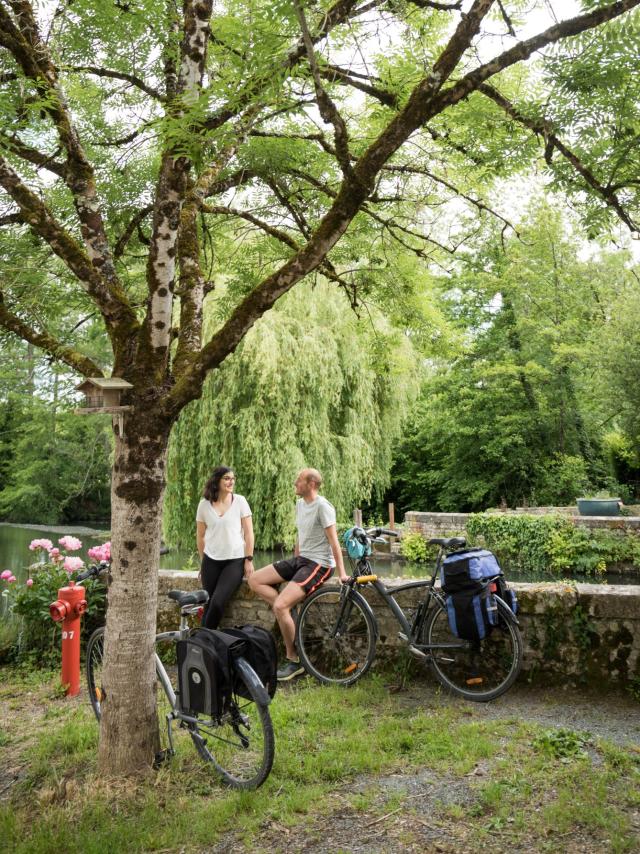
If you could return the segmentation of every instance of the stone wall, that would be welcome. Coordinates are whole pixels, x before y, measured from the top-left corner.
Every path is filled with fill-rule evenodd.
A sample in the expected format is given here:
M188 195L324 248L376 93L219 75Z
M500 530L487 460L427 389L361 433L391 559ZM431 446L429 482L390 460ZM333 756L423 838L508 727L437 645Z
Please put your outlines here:
M585 684L600 688L608 684L627 685L634 680L640 684L640 586L626 586L548 583L529 584L514 583L520 603L519 619L525 647L523 676L535 681L539 680ZM165 594L172 589L190 590L199 587L196 572L159 571L158 631L162 631L177 627L179 609ZM275 621L269 608L243 584L227 610L224 622L228 625L255 623L275 631ZM378 619L380 634L377 656L379 661L393 661L404 646L397 638L398 626L375 590L367 586L364 591ZM402 607L414 607L421 591L406 591L397 598ZM389 580L385 582L390 587L400 586L404 580Z
M466 530L466 523L472 514L462 513L419 512L410 511L405 514L404 521L407 528L410 532L420 532L427 538L454 535L464 535ZM571 517L571 522L576 525L593 529L600 529L621 530L627 532L633 532L640 535L640 517L634 516L601 517L564 514ZM532 508L512 511L505 511L506 515L520 515L524 513L536 515ZM557 512L560 508L543 508L550 513Z

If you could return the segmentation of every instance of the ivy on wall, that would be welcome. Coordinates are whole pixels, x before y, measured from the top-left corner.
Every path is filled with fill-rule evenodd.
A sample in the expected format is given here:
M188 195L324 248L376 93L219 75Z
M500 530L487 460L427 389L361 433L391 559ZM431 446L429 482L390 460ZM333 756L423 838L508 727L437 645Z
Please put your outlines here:
M555 575L573 572L591 574L603 574L611 564L630 563L640 568L640 536L632 531L593 529L574 525L571 519L558 515L530 515L474 514L468 519L466 528L469 541L483 545L492 550L505 565L523 570L545 571Z

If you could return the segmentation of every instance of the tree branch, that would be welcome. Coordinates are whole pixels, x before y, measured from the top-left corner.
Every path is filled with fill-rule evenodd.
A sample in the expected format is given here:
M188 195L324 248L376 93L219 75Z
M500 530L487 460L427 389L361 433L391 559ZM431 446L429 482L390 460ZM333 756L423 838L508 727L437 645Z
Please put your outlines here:
M246 84L241 91L236 94L233 101L222 107L217 112L204 122L204 129L213 130L221 126L245 109L248 103L260 92L276 70L274 68L269 70L268 74L260 74ZM315 33L311 37L313 45L322 40L337 26L369 9L379 5L381 0L366 4L358 9L354 9L360 0L337 0L334 4L325 14ZM283 57L279 64L280 71L286 71L292 69L306 55L305 43L301 38L298 43Z
M557 149L591 188L595 190L608 206L615 211L619 218L633 232L637 232L639 227L624 209L620 201L612 188L601 183L590 170L571 149L567 147L553 131L551 123L544 119L532 119L525 115L511 102L495 88L487 84L482 84L477 90L499 106L514 120L531 130L536 134L542 136L545 142L545 158L550 166L553 149Z
M298 0L293 0L294 7L300 24L307 57L313 78L317 102L320 114L325 123L333 125L337 160L342 170L345 175L353 175L349 145L349 138L347 126L338 109L322 85L321 78L311 38L303 8Z
M45 105L45 109L55 124L61 142L68 156L63 177L72 194L88 256L93 266L98 270L101 284L93 290L99 306L112 320L112 306L118 304L118 313L121 319L127 314L126 327L130 328L138 324L118 281L101 213L94 172L86 157L59 84L57 70L51 58L48 47L41 39L29 0L11 0L16 18L15 25L4 7L0 5L0 43L5 43L25 75L33 82ZM116 365L122 354L116 353ZM85 275L80 281L88 282ZM107 300L107 291L111 292Z
M422 9L433 9L443 11L457 11L462 9L462 0L457 0L454 2L448 4L443 2L437 2L437 0L409 0L410 3Z
M130 220L122 234L116 242L114 250L114 259L118 260L123 254L127 245L133 234L153 209L153 205L147 205L136 212Z
M171 142L163 152L153 211L152 233L146 273L148 288L148 296L144 323L137 355L137 367L157 384L164 381L169 360L169 351L172 341L173 294L175 286L176 264L183 206L188 188L188 174L191 164L190 158L181 151L179 142ZM183 117L188 103L200 94L205 68L213 0L185 0L179 60L179 68L174 68L174 59L169 55L166 62L167 84L167 114L175 119Z
M607 6L602 6L588 13L563 21L532 37L517 44L488 62L470 72L449 88L441 91L433 101L429 113L435 115L447 107L454 105L477 89L486 80L516 63L527 59L534 53L544 47L566 38L577 35L623 15L640 4L640 0L620 0Z
M86 377L103 377L103 372L92 360L70 347L64 345L47 332L37 332L25 324L18 316L7 309L2 291L0 289L0 326L13 333L24 340L38 347L57 360L62 362L80 374Z
M41 199L24 185L18 175L4 158L0 157L0 184L19 207L22 218L51 248L73 273L99 306L107 322L108 329L113 333L118 323L122 323L124 328L128 329L136 323L135 316L125 297L107 286L103 278L79 243L57 222Z
M60 66L60 71L64 71L83 72L104 78L121 80L129 83L156 100L163 102L166 98L156 89L148 85L140 78L135 75L117 71L97 66Z
M60 149L48 155L22 142L15 134L9 135L0 130L0 147L16 155L38 167L46 169L64 179L66 178L67 168L66 164L57 162L53 159L59 154Z
M452 191L457 196L464 199L481 211L487 212L504 223L504 225L508 227L519 237L517 229L503 216L480 200L468 195L461 190L449 181L435 174L428 170L404 165L397 165L389 164L382 168L386 171L408 174L416 174L423 175L438 183Z

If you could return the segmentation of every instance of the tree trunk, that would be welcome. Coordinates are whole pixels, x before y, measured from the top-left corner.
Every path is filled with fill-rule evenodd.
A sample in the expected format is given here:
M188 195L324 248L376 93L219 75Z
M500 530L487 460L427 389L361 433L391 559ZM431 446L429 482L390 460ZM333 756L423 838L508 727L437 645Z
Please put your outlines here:
M166 459L169 425L157 423L149 414L153 407L146 407L145 415L135 412L125 418L123 438L116 436L111 496L112 563L109 581L103 686L105 693L101 723L99 762L101 771L110 775L148 771L158 747L158 730L155 703L154 641L156 625L157 586L163 502L166 480Z

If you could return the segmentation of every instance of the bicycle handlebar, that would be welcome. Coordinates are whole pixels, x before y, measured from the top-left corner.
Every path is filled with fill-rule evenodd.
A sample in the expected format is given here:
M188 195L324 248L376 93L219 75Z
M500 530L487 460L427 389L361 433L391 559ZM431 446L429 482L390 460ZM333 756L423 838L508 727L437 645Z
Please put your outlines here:
M92 577L97 577L108 568L110 561L103 561L96 565L92 565L85 571L81 573L76 577L75 581L80 582Z
M367 530L365 532L368 537L374 538L378 537L383 534L390 536L399 537L400 533L395 530L379 527L375 527Z

